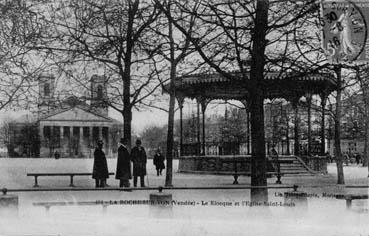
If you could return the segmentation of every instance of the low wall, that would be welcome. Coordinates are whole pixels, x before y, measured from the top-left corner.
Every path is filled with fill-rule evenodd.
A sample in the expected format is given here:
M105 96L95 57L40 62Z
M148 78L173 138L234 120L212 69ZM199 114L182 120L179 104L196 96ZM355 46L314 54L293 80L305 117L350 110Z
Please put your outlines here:
M209 155L205 156L187 156L179 157L179 164L178 171L181 172L204 172L204 173L208 172L212 174L230 174L234 173L234 162L229 162L235 159L238 160L244 160L250 158L250 156L222 156ZM250 166L250 162L246 162L237 164L238 172L242 173L243 172L250 172L251 170Z
M248 160L252 159L250 155L239 155L235 156L231 155L227 156L208 155L206 156L183 156L178 158L179 162L178 171L184 173L225 174L234 174L234 165L233 160ZM327 162L325 156L314 156L310 157L306 156L302 156L301 159L307 167L316 172L323 173L327 173ZM251 166L250 161L246 162L240 163L237 164L237 169L240 174L243 172L251 173ZM275 171L268 161L267 166L268 171ZM296 163L299 160L295 160Z

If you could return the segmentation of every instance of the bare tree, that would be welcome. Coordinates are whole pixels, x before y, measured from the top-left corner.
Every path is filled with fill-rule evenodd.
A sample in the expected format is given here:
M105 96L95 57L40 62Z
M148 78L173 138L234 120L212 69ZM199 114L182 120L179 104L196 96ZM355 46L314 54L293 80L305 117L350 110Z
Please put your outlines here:
M157 5L167 13L162 19L164 21L159 23L156 27L156 33L159 37L161 43L157 52L169 65L169 91L166 91L170 94L169 103L168 119L167 146L166 154L167 162L167 168L165 186L172 186L172 165L174 145L174 119L175 107L176 93L174 85L175 79L177 77L179 64L184 62L185 58L195 51L190 46L190 41L188 37L181 37L182 33L177 30L173 27L173 23L170 20L174 14L177 17L183 17L183 12L175 5L173 1L169 0L167 2L161 3L157 1ZM189 15L189 18L184 21L186 25L186 33L191 36L194 25L194 17ZM196 3L193 10L196 11Z
M28 107L30 104L29 93L34 81L38 74L44 70L47 65L46 61L47 57L43 60L36 60L36 55L30 48L38 38L40 34L44 29L38 17L37 10L39 3L34 3L27 1L5 1L0 4L0 9L2 13L0 16L0 101L0 111L10 106L17 107Z
M44 21L52 28L33 49L49 52L54 56L54 60L67 77L73 77L78 81L79 85L86 86L89 75L94 71L98 73L103 73L109 86L109 96L104 99L106 104L122 114L124 123L124 137L129 140L129 148L131 144L131 131L132 109L148 97L159 87L159 83L155 83L156 78L154 73L149 71L153 68L147 60L154 55L145 50L152 38L149 32L149 27L156 19L160 13L156 7L149 1L131 0L127 1L109 0L111 1L80 0L67 3L63 1L50 3L43 13Z
M202 25L188 35L187 27L180 24L183 19L172 16L167 8L163 10L174 26L182 32L191 42L200 56L212 70L231 80L235 77L234 71L238 72L237 76L241 76L245 80L250 74L250 84L253 88L250 92L248 99L248 105L251 111L252 165L252 186L266 186L266 163L263 104L264 100L264 92L262 82L266 73L271 69L277 69L281 71L281 75L292 69L301 72L301 75L313 70L300 69L306 67L306 58L296 55L296 47L292 47L294 28L299 27L296 23L313 12L318 12L314 1L306 1L302 5L288 1L270 1L266 0L250 1L198 1L192 4L185 1L176 1L176 5L184 13L195 17L195 25ZM251 200L267 200L267 190L263 188L253 188L251 192ZM315 62L312 68L316 70L322 66ZM199 6L193 11L195 5Z
M346 111L351 111L345 116L348 116L349 126L348 135L353 138L363 138L364 142L363 166L368 166L369 154L369 127L366 121L369 119L369 93L368 68L365 64L365 66L357 66L351 76L352 86L352 90L345 93L348 94L345 100L345 105Z

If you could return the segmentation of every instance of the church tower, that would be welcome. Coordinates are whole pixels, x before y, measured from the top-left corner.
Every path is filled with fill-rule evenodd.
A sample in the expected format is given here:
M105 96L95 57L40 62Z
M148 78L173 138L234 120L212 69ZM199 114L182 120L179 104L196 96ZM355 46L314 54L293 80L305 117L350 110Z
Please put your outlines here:
M90 80L91 84L91 108L96 110L101 114L105 116L108 116L108 105L106 104L107 96L107 84L105 76L103 76L93 75Z
M54 96L55 86L55 78L53 75L49 74L40 74L38 78L38 85L39 89L38 98L39 96L38 103L38 115L41 116L48 114L49 112L55 108L55 100Z

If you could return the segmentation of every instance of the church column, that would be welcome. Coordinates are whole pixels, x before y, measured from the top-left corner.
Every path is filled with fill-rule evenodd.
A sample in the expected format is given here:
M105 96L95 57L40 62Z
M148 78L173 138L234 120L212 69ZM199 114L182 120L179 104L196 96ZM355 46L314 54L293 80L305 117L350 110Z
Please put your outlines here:
M54 127L56 127L52 125L51 127L50 125L50 136L49 140L50 140L49 144L49 148L50 152L49 153L49 157L52 157L53 155L56 144L56 140L54 136L55 135L54 132Z
M39 135L40 147L40 151L39 156L41 157L45 157L46 152L45 151L46 145L44 133L45 126L40 122L39 127Z
M73 149L73 126L69 126L69 135L68 139L70 140L68 140L69 146L68 144L69 148L69 153L70 157L73 157L74 156Z
M61 156L63 151L64 153L64 128L63 126L59 126L60 134L60 154Z
M84 147L83 143L84 145L83 138L83 128L81 125L79 128L79 150L78 150L81 155L83 152L83 145Z
M40 122L39 129L40 144L41 147L45 146L44 145L44 125L40 125L42 124Z
M98 126L98 136L97 140L102 140L102 127L100 126Z
M60 132L60 140L62 141L64 137L64 127L63 126L59 126Z
M93 147L94 146L93 131L93 126L89 126L89 148Z
M106 154L109 155L110 155L110 146L109 131L109 127L106 127L106 146L105 144L106 148Z

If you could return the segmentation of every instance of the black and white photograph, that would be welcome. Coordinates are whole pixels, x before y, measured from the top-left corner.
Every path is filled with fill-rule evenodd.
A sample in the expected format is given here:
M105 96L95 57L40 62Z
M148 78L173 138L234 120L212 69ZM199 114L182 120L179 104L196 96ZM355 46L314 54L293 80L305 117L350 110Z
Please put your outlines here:
M35 236L196 235L201 236L280 235L369 236L369 0L15 0L0 0L0 236Z

